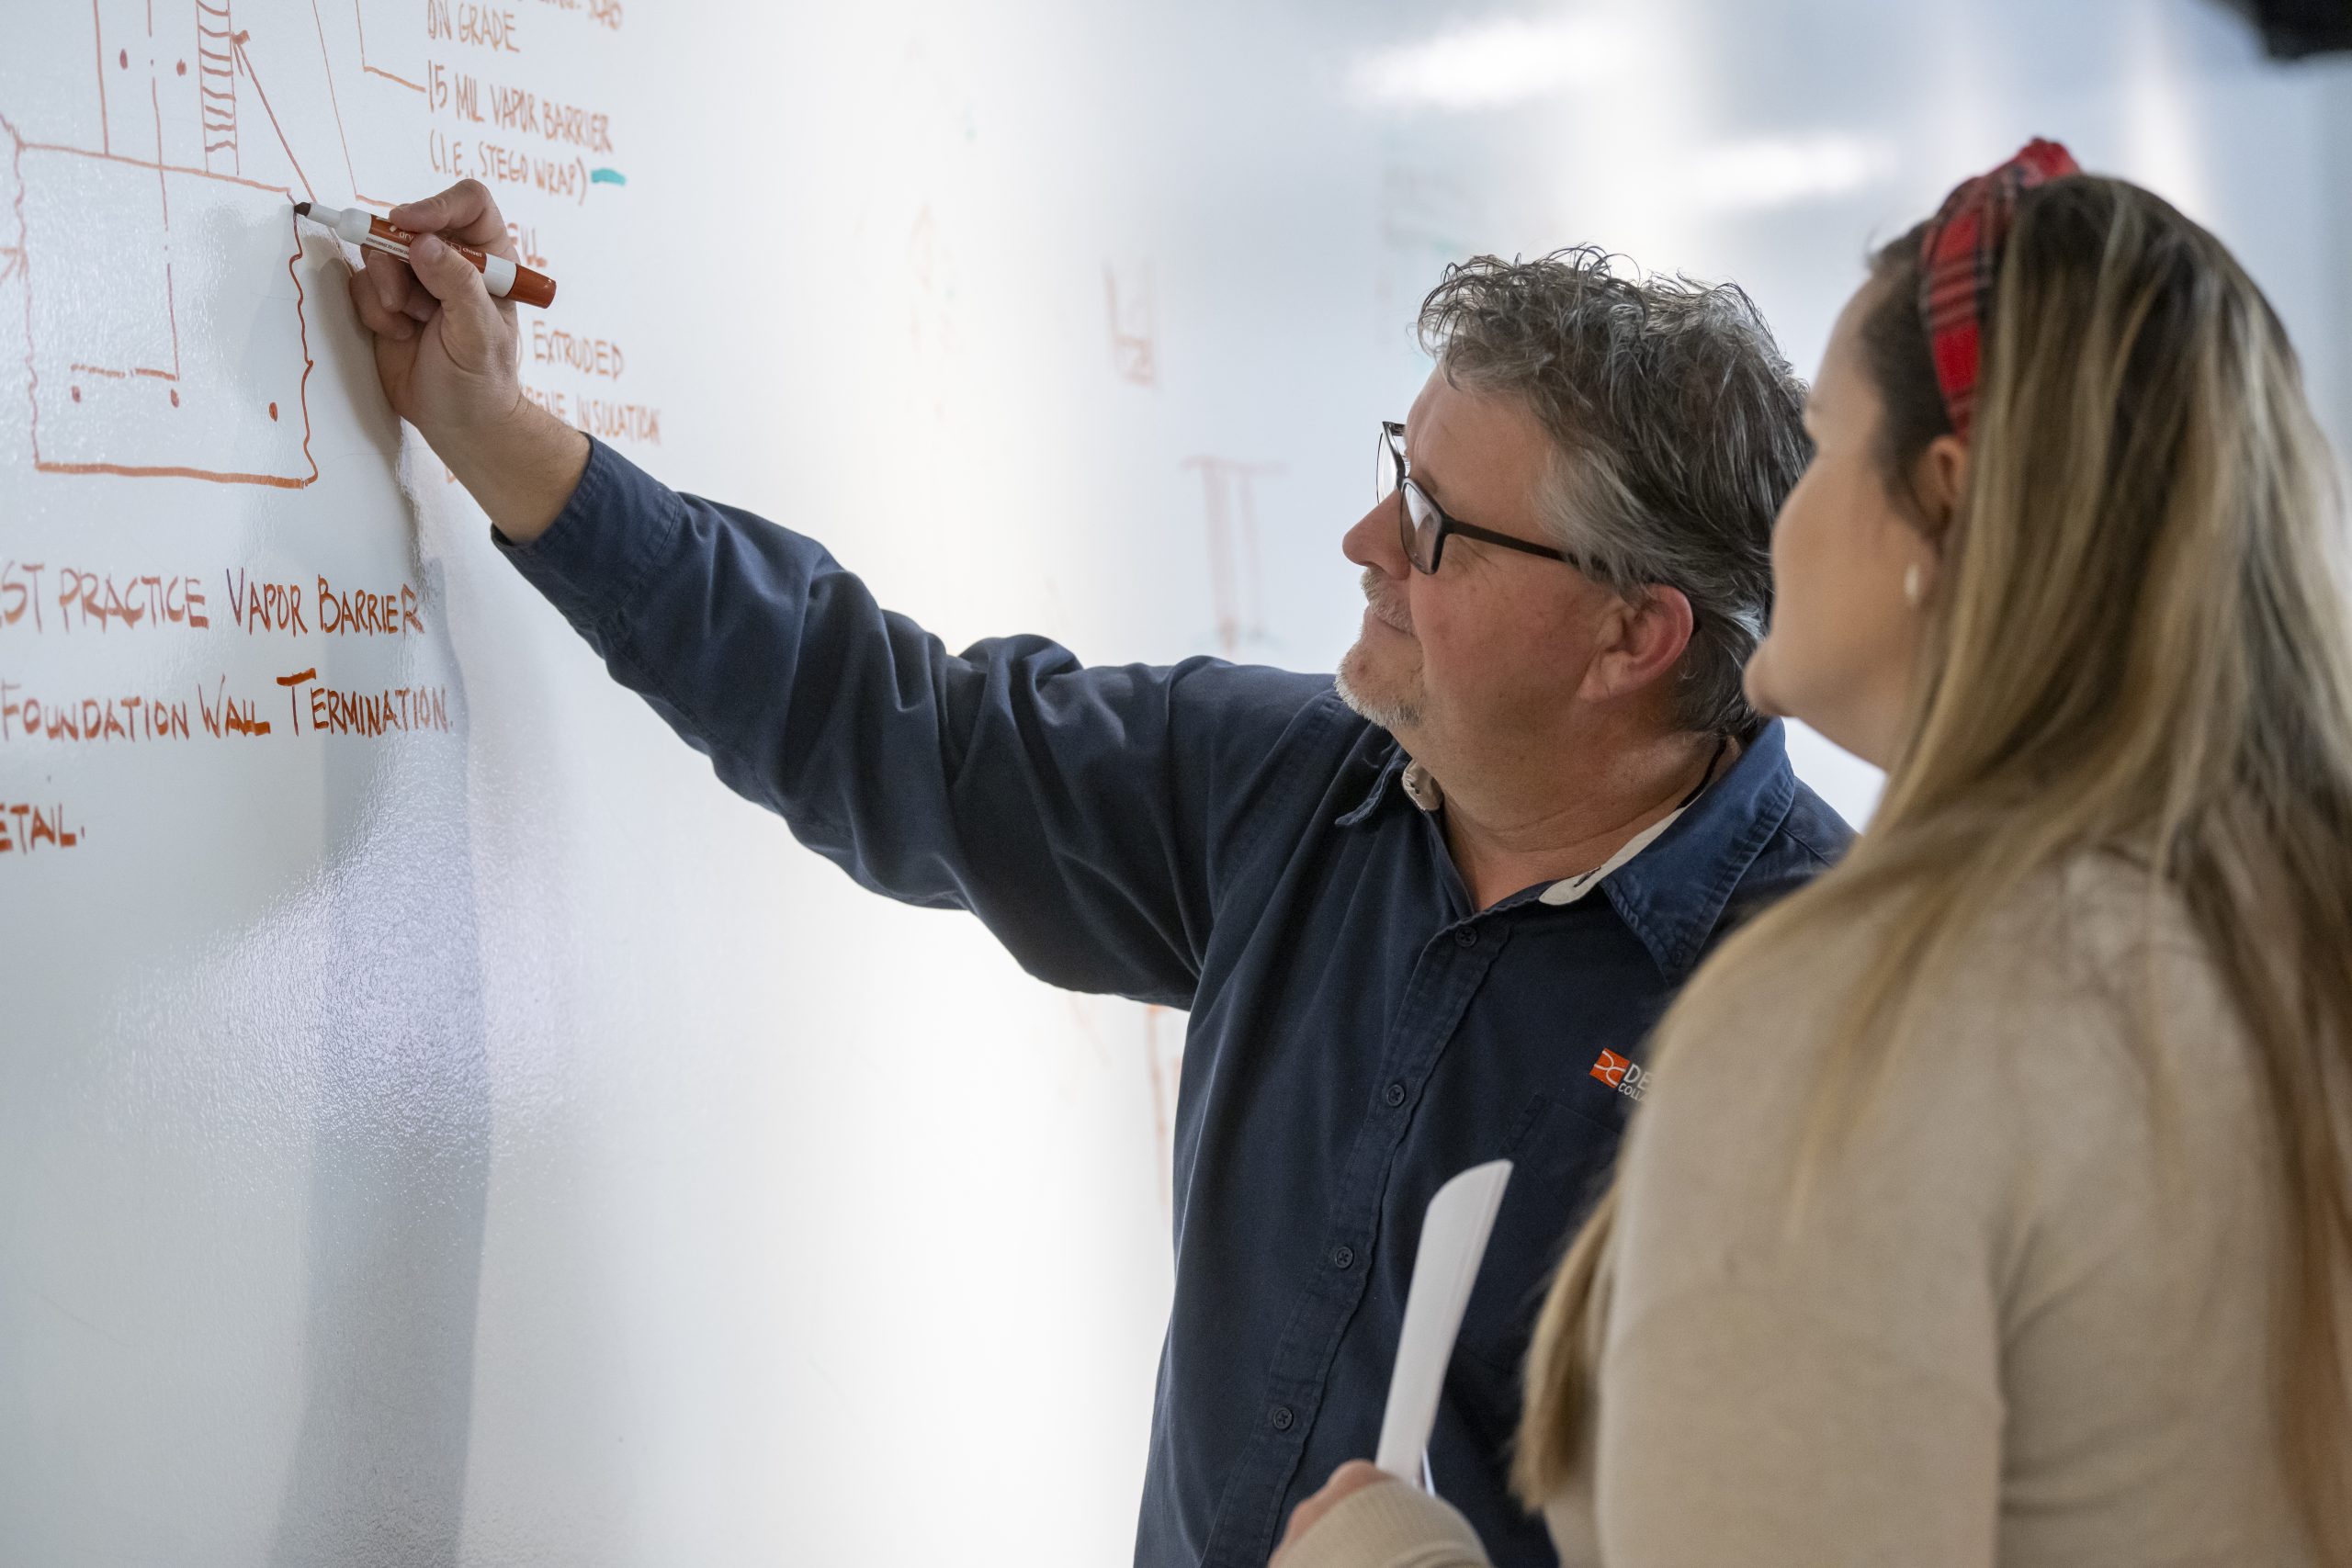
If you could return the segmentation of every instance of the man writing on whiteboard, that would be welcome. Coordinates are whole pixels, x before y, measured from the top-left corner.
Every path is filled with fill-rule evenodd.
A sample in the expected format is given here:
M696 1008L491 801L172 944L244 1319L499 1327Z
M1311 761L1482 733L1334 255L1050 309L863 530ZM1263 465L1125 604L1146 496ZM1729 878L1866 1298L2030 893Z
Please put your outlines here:
M1420 318L1438 367L1403 421L1364 432L1378 466L1374 504L1341 536L1368 600L1361 635L1334 678L1193 660L1170 668L1092 668L1042 637L990 639L957 654L879 604L818 542L736 510L674 492L521 397L513 312L445 243L421 239L407 264L371 251L351 288L388 395L486 510L509 558L720 775L866 887L914 904L969 909L1039 978L1190 1010L1175 1137L1176 1290L1162 1353L1136 1559L1144 1568L1263 1568L1292 1506L1375 1438L1423 1209L1446 1177L1495 1156L1516 1162L1427 1453L1432 1477L1504 1563L1553 1562L1544 1532L1509 1498L1504 1448L1517 1418L1520 1359L1543 1280L1640 1094L1644 1034L1706 949L1745 911L1826 866L1849 832L1789 769L1780 729L1747 706L1739 677L1769 609L1770 520L1806 461L1799 387L1743 294L1619 276L1593 253L1451 268ZM507 230L483 186L470 181L390 214L393 223L504 253Z

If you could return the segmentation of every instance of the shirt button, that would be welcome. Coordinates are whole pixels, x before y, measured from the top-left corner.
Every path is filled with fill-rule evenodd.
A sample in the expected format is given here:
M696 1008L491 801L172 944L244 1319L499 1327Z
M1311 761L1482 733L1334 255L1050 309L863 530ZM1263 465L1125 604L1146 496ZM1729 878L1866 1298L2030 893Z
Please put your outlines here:
M1354 1259L1352 1249L1344 1244L1334 1248L1330 1255L1330 1262L1336 1269L1345 1270L1351 1268Z
M1272 1407L1270 1413L1270 1423L1276 1431L1287 1431L1294 1425L1295 1417L1293 1411L1288 1406L1277 1405Z
M1392 1109L1401 1107L1408 1098L1408 1092L1402 1082L1392 1082L1386 1089L1384 1095L1385 1103Z
M1466 926L1456 931L1454 939L1458 946L1465 950L1476 947L1479 939L1477 933L1474 928Z

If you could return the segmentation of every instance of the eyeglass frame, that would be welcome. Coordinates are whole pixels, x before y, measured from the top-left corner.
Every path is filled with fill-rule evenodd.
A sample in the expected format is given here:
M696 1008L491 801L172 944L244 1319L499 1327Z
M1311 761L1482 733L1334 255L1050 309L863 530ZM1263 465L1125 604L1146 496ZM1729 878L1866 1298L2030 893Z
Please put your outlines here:
M1382 421L1382 446L1395 468L1394 494L1397 497L1400 546L1414 570L1434 576L1442 563L1444 542L1449 536L1458 535L1494 545L1565 562L1581 572L1592 574L1591 565L1577 553L1464 523L1450 514L1410 477L1409 463L1401 446L1406 427L1398 422ZM1419 560L1412 502L1407 499L1408 491L1438 520L1426 567Z

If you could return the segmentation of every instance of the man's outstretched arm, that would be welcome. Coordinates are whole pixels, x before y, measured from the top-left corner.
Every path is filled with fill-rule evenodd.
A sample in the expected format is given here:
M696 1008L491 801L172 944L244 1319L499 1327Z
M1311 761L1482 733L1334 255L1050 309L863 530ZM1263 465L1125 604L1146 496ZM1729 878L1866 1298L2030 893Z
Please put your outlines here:
M447 247L418 247L416 281L379 288L378 272L401 264L372 253L353 295L373 332L385 390L489 512L510 557L596 649L616 679L637 691L739 792L785 815L796 834L870 888L912 903L973 909L1032 972L1060 985L1187 1004L1198 975L1221 848L1243 831L1273 767L1272 743L1328 681L1199 661L1175 668L1091 669L1043 638L991 639L955 656L910 620L889 613L816 541L734 509L669 491L612 451L536 410L514 388L511 313ZM403 227L438 226L488 247L504 230L485 192L463 187L393 213Z

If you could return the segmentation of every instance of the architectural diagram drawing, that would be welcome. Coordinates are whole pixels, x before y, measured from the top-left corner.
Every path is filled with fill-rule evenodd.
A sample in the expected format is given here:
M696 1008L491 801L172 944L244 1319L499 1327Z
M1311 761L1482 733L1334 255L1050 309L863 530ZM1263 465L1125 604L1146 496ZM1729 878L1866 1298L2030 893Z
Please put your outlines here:
M88 81L87 118L78 125L24 123L0 101L0 281L21 293L23 366L35 468L48 473L175 477L298 489L318 478L307 400L312 361L304 316L302 244L290 209L300 198L384 207L383 188L404 188L414 174L402 159L356 160L345 116L364 112L372 124L421 102L422 63L398 56L396 39L420 40L413 10L376 0L90 0L85 54L40 62L47 71Z

